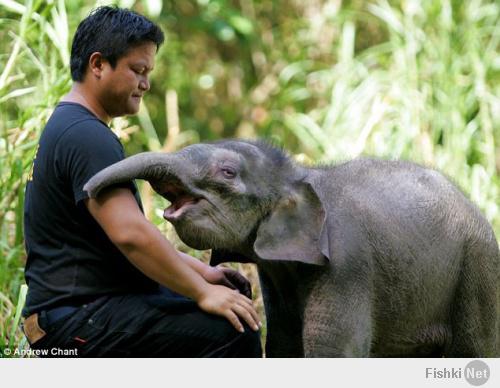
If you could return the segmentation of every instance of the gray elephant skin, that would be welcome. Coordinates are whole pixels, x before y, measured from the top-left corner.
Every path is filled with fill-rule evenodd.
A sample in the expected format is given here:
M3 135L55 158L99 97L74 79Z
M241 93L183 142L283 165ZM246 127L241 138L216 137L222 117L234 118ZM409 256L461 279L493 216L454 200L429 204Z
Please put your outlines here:
M228 261L252 262L257 265L264 301L267 322L266 357L488 357L499 356L500 258L498 243L490 225L477 208L447 179L438 172L409 162L359 159L332 166L307 167L295 163L282 151L262 142L226 140L217 143L191 145L175 153L144 153L135 155L105 169L92 178L85 187L91 197L96 197L101 190L116 183L138 179L148 180L155 191L171 202L163 217L173 224L180 238L188 245L197 249L212 249L212 264Z

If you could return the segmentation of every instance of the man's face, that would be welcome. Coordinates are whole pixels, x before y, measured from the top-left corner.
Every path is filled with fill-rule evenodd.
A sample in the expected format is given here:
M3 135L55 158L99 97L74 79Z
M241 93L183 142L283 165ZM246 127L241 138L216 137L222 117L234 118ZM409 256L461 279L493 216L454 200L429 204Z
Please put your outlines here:
M108 62L104 62L99 91L99 97L100 103L110 117L115 117L137 113L139 109L141 99L145 92L149 90L150 86L148 78L149 74L154 66L154 60L157 47L153 42L146 42L138 46L131 48L126 54L118 60L114 70Z

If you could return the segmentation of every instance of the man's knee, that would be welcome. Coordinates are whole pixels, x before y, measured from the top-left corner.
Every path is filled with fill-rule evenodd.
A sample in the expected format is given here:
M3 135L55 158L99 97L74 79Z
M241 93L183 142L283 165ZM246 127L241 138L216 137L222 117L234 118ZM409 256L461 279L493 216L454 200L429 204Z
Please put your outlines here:
M235 331L235 335L234 339L229 342L228 347L227 357L233 357L258 358L262 357L262 349L261 342L260 338L261 332L252 330L249 326L245 324L244 327L245 331L242 333Z
M256 331L252 330L249 326L245 326L245 331L242 335L242 343L246 350L247 354L241 357L254 357L258 358L262 357L261 334L260 330Z

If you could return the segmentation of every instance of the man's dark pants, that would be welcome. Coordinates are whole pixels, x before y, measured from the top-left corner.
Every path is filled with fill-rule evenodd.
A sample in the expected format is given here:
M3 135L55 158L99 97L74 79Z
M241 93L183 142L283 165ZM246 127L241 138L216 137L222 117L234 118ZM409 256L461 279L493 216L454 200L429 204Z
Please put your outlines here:
M48 334L30 346L34 350L49 349L48 356L55 355L66 349L66 354L82 357L262 357L260 333L254 331L245 323L245 333L240 333L224 318L203 312L194 301L162 288L158 294L133 294L102 297L78 309L64 318L51 322L43 311L39 314L38 324Z

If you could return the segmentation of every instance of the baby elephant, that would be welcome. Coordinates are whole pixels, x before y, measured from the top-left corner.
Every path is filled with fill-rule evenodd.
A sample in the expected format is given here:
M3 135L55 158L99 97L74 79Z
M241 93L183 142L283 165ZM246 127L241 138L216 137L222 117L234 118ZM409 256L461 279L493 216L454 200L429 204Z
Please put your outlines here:
M85 187L92 198L109 185L138 178L148 180L156 191L172 203L163 213L185 243L197 249L212 249L212 264L228 261L252 262L257 265L262 288L268 326L266 353L268 357L364 357L407 356L488 357L499 356L500 256L497 242L491 227L477 208L451 183L438 172L407 162L360 159L333 166L306 167L296 164L282 151L260 142L228 140L215 143L192 145L174 153L143 153L126 159L105 169L90 180Z

